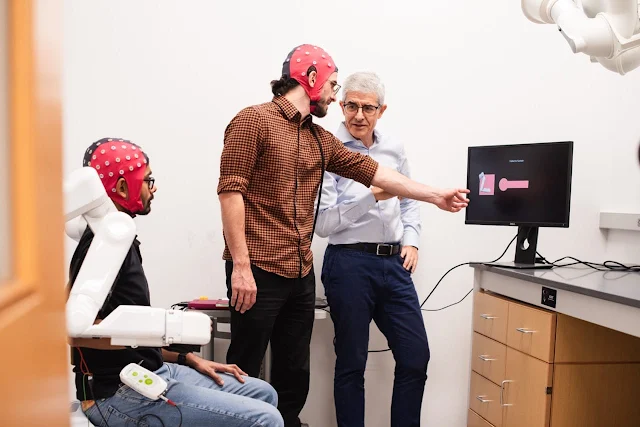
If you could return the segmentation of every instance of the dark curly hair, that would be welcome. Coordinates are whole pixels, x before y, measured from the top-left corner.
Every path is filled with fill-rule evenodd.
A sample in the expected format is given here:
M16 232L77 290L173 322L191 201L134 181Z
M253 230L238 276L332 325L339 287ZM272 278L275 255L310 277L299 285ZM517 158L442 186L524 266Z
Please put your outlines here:
M300 85L298 81L286 75L282 75L279 80L272 80L271 82L272 92L274 96L283 96L287 94L291 90ZM307 77L311 72L317 71L316 67L312 65L308 69L306 73Z
M274 96L282 96L287 94L291 90L301 84L297 81L287 76L282 76L279 80L275 80L271 81L272 92Z

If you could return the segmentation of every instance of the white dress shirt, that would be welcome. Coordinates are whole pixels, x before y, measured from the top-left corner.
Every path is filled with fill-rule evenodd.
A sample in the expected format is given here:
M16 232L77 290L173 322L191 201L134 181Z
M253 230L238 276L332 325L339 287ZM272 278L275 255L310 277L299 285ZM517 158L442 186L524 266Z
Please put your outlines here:
M319 214L315 231L318 236L330 238L328 244L349 244L362 242L377 243L402 243L403 245L419 247L421 227L419 205L415 200L393 197L387 200L377 202L370 188L352 180L325 171ZM349 150L370 156L380 164L395 170L410 178L409 168L403 145L399 142L384 136L374 128L374 142L369 149L362 142L350 135L343 121L335 135Z

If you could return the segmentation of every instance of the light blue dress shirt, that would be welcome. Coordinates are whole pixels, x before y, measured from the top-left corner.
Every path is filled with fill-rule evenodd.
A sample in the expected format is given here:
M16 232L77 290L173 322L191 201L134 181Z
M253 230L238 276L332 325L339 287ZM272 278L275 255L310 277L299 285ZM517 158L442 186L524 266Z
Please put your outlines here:
M321 204L315 231L318 236L329 238L328 244L349 244L362 242L379 243L395 243L400 242L404 245L419 247L421 225L418 201L404 198L400 201L397 197L377 202L371 190L358 182L326 172L322 188ZM343 121L335 135L349 150L370 156L380 164L395 170L410 178L409 168L403 145L399 142L384 136L374 128L374 142L369 149L362 142L350 135Z

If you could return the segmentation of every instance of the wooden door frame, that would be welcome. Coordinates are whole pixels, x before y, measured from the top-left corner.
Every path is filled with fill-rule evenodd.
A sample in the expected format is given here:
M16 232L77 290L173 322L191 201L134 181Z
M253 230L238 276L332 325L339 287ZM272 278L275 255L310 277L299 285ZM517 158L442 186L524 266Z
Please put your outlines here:
M3 345L0 371L5 387L0 387L0 399L3 403L0 418L2 426L30 427L44 425L67 426L70 420L68 347L66 343L64 273L62 166L62 115L61 103L63 12L62 0L7 0L7 27L0 30L7 32L7 50L0 53L7 56L8 103L9 213L9 252L11 256L8 279L0 281L0 341Z
M64 260L62 238L62 232L64 228L62 200L62 135L61 122L62 2L54 0L8 0L8 73L9 113L10 205L10 244L12 256L9 279L0 289L0 313L40 291L52 296L59 292L50 292L45 288L59 286L64 281L62 267ZM60 239L42 239L42 233L53 233L60 229ZM59 277L58 283L46 283L44 278ZM54 269L42 268L43 264L55 265ZM45 186L39 185L45 179L49 184ZM45 257L52 262L43 263Z

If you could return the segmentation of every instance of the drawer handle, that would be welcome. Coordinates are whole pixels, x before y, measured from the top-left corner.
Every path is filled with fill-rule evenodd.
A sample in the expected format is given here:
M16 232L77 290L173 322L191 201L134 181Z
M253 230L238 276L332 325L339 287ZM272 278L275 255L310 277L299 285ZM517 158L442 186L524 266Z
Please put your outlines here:
M480 395L475 398L478 400L482 403L488 403L493 401L491 400L485 399L483 398L488 397L485 395Z
M488 315L490 314L481 314L480 317L486 320L496 319L499 317Z
M504 403L503 393L505 386L504 388L505 383L511 383L514 381L512 380L504 380L501 382L500 397L500 404L502 407L506 407L513 406L513 404L508 404Z
M517 331L526 334L534 333L536 332L535 330L531 330L524 328L516 328Z
M484 361L494 361L498 359L493 358L489 358L489 356L487 355L479 355L478 358Z

